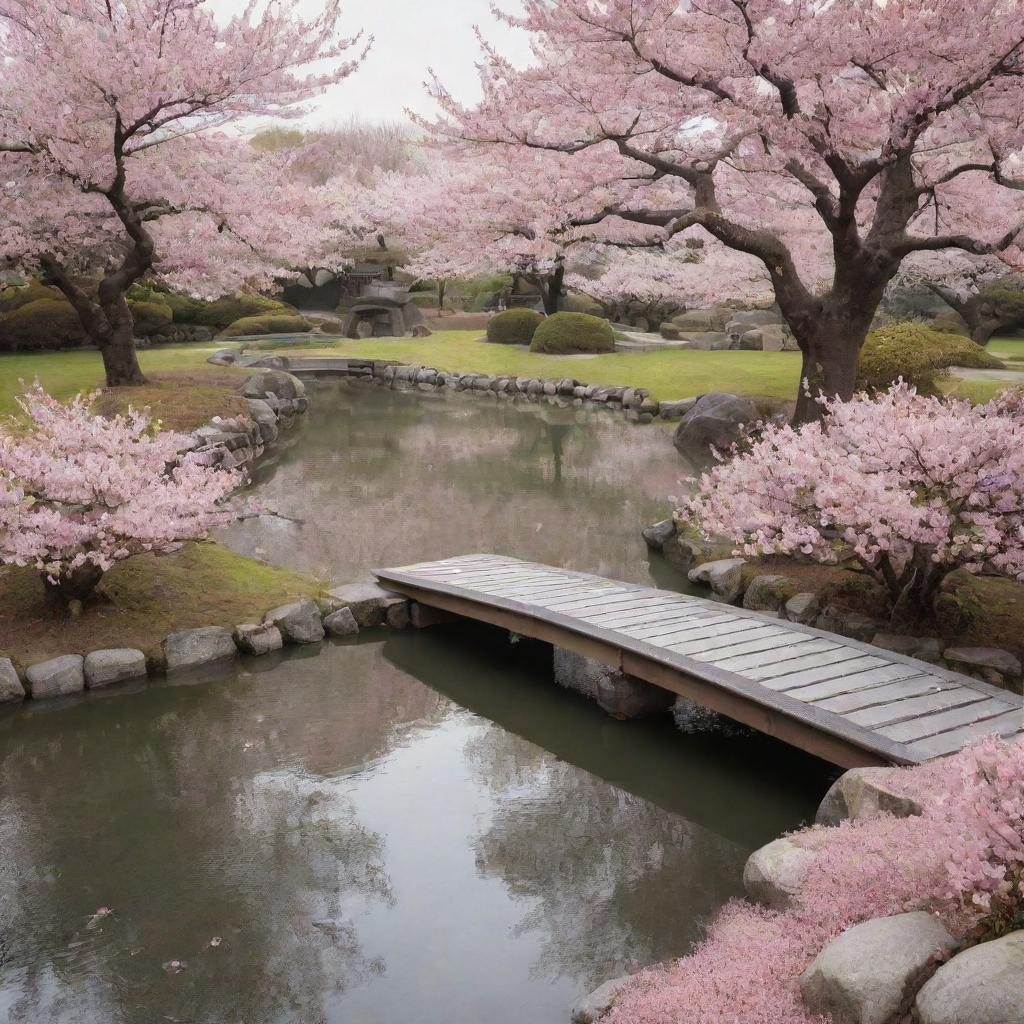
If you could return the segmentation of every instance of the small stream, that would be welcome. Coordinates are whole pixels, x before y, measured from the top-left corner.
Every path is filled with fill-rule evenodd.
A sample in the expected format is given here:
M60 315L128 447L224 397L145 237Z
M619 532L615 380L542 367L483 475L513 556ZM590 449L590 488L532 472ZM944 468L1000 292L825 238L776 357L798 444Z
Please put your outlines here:
M243 661L214 677L20 708L0 715L0 1023L390 1024L565 1023L574 998L610 976L685 951L720 905L739 892L743 862L751 850L810 817L830 778L827 766L760 736L681 735L667 718L621 724L550 681L550 650L482 626L367 632L358 639ZM226 533L233 547L340 581L365 577L371 568L480 550L508 553L629 580L679 588L686 581L646 551L637 528L663 515L687 472L662 426L636 427L608 413L333 384L312 388L310 413L259 471L259 494L277 511L303 520L249 519Z

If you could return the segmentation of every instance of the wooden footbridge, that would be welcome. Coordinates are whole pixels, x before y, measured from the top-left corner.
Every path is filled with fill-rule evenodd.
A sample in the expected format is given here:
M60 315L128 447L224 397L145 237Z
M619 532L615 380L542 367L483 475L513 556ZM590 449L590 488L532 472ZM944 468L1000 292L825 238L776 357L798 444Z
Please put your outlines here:
M377 571L380 582L426 606L491 624L574 651L673 692L844 767L919 763L955 752L971 740L992 733L1024 736L1024 701L1016 695L971 678L920 661L815 629L720 603L494 555L477 554Z

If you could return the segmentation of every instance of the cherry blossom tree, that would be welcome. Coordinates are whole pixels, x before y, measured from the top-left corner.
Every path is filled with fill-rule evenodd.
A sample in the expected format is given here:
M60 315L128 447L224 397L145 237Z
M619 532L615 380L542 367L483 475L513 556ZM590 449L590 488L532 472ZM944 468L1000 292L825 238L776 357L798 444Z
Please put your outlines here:
M98 395L78 396L65 405L48 396L38 384L25 390L18 403L31 425L28 431L16 428L0 433L0 563L34 566L43 576L49 591L61 602L86 598L112 564L143 552L165 553L183 541L204 538L210 528L234 518L225 501L241 481L237 472L201 466L188 452L190 437L157 429L144 410L106 418L94 414L89 407Z
M5 64L0 86L0 155L4 182L0 203L11 227L0 244L6 260L28 271L40 270L73 304L87 334L102 352L108 385L138 384L144 380L134 350L131 315L124 295L135 280L156 274L209 291L211 273L221 288L267 278L270 266L286 267L307 248L323 247L329 207L314 210L317 195L289 185L285 157L273 154L255 163L253 151L221 129L251 115L291 116L302 112L299 104L351 73L359 59L348 59L356 40L338 37L338 0L326 0L322 14L307 21L296 16L294 1L258 8L254 2L222 25L201 0L0 0L0 56Z
M1006 264L994 257L978 258L955 252L924 253L906 261L897 279L897 283L925 288L941 299L965 322L972 340L985 346L994 334L1024 325L1024 274L1009 273Z
M1024 396L1008 392L984 405L920 396L902 383L876 398L860 393L849 402L822 400L828 418L802 427L767 425L759 439L701 477L695 495L681 501L678 515L693 519L708 536L725 536L750 555L780 553L832 564L852 557L887 589L895 617L915 618L925 613L944 576L956 569L1003 574L1024 581Z
M815 419L822 409L813 398L819 391L848 399L853 393L858 352L885 291L903 260L914 253L955 250L1024 265L1020 243L1024 224L1024 22L1018 2L978 0L967 19L959 0L858 0L819 4L779 0L644 0L526 0L524 14L506 20L533 33L536 63L519 70L488 47L481 65L482 102L467 108L436 86L443 113L431 131L466 150L545 151L588 159L619 159L618 186L595 218L617 218L659 228L668 237L695 227L764 264L778 303L803 352L803 375L812 386L798 398L797 420Z

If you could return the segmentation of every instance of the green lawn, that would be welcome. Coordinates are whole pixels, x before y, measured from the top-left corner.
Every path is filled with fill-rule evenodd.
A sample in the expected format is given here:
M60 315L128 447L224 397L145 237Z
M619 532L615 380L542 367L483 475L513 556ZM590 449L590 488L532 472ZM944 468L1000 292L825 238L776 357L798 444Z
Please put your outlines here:
M716 390L723 390L786 400L795 399L801 363L798 353L768 353L748 351L709 352L680 350L644 353L619 353L596 356L558 356L534 354L520 347L479 342L479 332L440 331L425 339L383 339L326 341L313 347L289 345L279 346L282 352L295 351L297 355L328 354L388 359L432 366L447 371L551 378L569 376L588 383L644 387L658 400L681 398ZM260 350L272 350L271 343L259 343Z
M222 346L214 344L171 346L139 351L142 370L153 378L149 387L112 389L103 398L103 410L118 411L131 404L136 407L149 406L154 416L172 429L189 429L208 421L214 415L243 411L242 403L233 396L240 372L227 368L210 366L206 361L211 352ZM102 361L98 351L69 351L23 354L0 354L0 416L18 411L14 400L20 391L19 379L30 383L36 379L55 397L65 400L79 392L100 389L104 379Z

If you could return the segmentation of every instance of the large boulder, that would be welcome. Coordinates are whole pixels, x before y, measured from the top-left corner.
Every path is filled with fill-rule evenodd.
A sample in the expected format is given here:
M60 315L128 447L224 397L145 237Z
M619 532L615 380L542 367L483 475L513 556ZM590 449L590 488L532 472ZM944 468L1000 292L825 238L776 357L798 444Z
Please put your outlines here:
M956 948L956 941L934 915L922 910L868 921L849 928L825 947L801 976L800 987L805 1005L813 1013L831 1017L832 1024L891 1024L908 1011L921 985L935 970L938 961Z
M80 692L85 688L84 659L78 655L65 655L33 665L26 670L26 680L33 699L42 699L69 695Z
M339 586L327 592L335 609L345 607L350 609L358 625L363 628L377 626L383 624L391 607L408 601L405 597L382 587L377 582L359 582Z
M311 599L306 599L274 608L264 616L264 622L276 626L285 642L298 644L315 643L323 640L325 633L319 608L316 602Z
M775 574L764 574L752 578L744 593L743 606L748 609L759 611L779 611L796 592L796 585L787 577Z
M960 646L948 648L943 652L943 659L950 668L973 677L982 679L997 686L1019 690L1022 677L1022 667L1020 659L1009 652L997 648Z
M675 522L671 519L666 519L644 528L641 532L643 539L649 548L660 551L668 541L675 537L677 532Z
M749 899L774 909L786 909L799 891L805 872L815 856L814 851L799 845L786 836L771 842L757 850L747 860L743 875L744 887Z
M133 679L145 677L147 673L146 657L140 649L106 649L91 652L86 655L84 662L85 683L90 690Z
M341 607L325 616L323 620L323 624L327 634L333 637L342 637L358 634L359 626L350 607Z
M209 626L199 628L174 632L166 637L163 643L163 653L167 671L171 672L195 668L236 656L236 646L230 631L222 627Z
M12 662L9 658L0 658L0 704L10 702L21 701L25 696L25 691Z
M611 668L598 661L556 646L553 655L554 678L559 685L579 692L591 698L606 712L616 718L629 719L665 711L674 703L675 695L664 689Z
M746 563L742 557L716 560L698 565L688 573L688 579L694 583L704 583L712 589L712 599L731 604L737 600L743 592L742 570Z
M1023 1024L1024 1015L1024 931L1016 931L997 939L969 948L939 968L918 994L915 1005L917 1016L922 1024Z
M238 625L234 628L233 637L236 645L241 652L259 656L281 649L283 645L283 638L280 630L275 624L266 622L261 624L247 623Z
M268 369L259 372L248 378L243 385L240 393L246 398L263 399L269 394L273 395L280 399L294 400L305 396L305 386L300 379L282 370Z
M800 592L787 599L783 607L783 614L785 618L798 624L809 625L816 621L820 612L820 601L817 595L811 592Z
M574 1005L571 1011L571 1024L595 1024L610 1011L621 991L630 980L630 976L626 975L618 978L608 980L592 992L580 998Z
M686 343L686 348L703 351L720 351L727 350L731 344L728 337L723 331L709 331L707 332L681 332L679 340Z
M682 332L718 332L722 330L725 324L725 319L722 311L710 310L694 310L679 314L672 318L672 323L678 327Z
M895 791L891 784L900 777L898 769L879 767L863 767L849 770L839 777L826 794L819 806L815 819L816 824L834 826L846 820L857 820L885 813L898 817L919 816L923 810L916 801Z
M744 431L758 422L760 417L756 407L750 399L733 394L717 392L703 395L683 417L675 431L673 442L676 448L685 455L704 451L709 448L727 449L743 435Z

